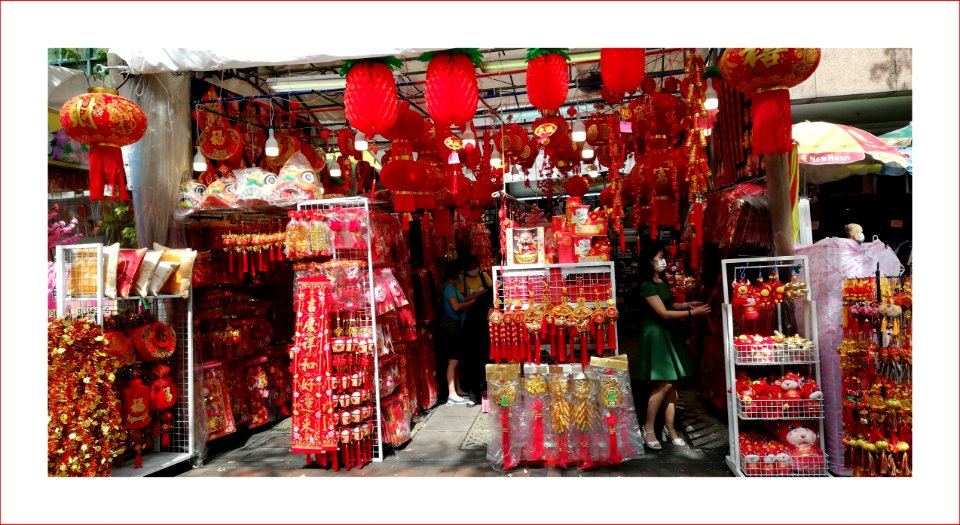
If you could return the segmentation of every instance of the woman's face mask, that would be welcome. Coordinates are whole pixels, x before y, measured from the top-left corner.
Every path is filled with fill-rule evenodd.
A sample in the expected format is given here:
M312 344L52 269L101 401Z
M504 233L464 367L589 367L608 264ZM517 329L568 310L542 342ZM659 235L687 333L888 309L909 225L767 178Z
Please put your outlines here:
M667 265L667 263L665 259L659 258L661 259L656 259L654 262L654 267L657 272L662 272L666 269Z
M479 274L479 269L471 269L466 272L468 276L473 277L477 277Z
M857 242L862 243L865 241L865 236L862 232L857 235Z

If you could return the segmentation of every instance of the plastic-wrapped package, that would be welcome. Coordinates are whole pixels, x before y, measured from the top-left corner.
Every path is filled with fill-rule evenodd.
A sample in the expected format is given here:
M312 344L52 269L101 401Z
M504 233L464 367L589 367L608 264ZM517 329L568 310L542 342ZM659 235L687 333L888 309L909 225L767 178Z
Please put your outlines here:
M207 186L195 180L190 180L180 184L180 196L178 208L179 215L188 215L202 206L208 190Z
M295 260L305 257L307 253L309 240L309 229L302 213L293 211L287 213L290 220L287 224L285 234L285 240L284 255L288 260Z
M538 463L545 460L545 447L544 414L549 403L549 397L547 379L548 369L547 365L537 365L525 364L524 369L523 392L523 404L521 422L521 435L523 444L522 457L523 462Z
M209 209L237 207L236 180L234 176L223 177L209 184L201 207L204 209Z
M643 455L643 445L641 441L639 423L636 415L629 374L627 359L592 357L590 366L597 374L599 382L599 393L600 415L607 442L605 462L614 465Z
M280 171L275 185L267 199L271 204L279 205L288 204L319 198L322 193L318 179L309 161L300 151L292 154Z
M236 181L236 190L237 204L244 207L260 206L269 204L269 200L275 189L278 178L276 174L267 171L260 168L255 167L237 170L234 170L233 174Z
M601 416L597 400L598 392L598 383L595 375L591 370L581 373L571 374L570 385L572 416L573 424L579 433L576 447L575 456L579 462L579 469L588 469L596 467L606 455L607 442L602 439L603 435Z
M504 365L487 365L486 374L491 402L489 415L492 432L487 445L487 459L491 466L497 471L510 470L518 466L522 450L520 419L522 407L519 399L520 379L519 364L508 364Z
M578 432L572 421L572 411L569 392L569 366L563 367L556 366L550 367L547 382L549 393L549 403L545 410L544 419L545 424L544 435L546 465L564 468L575 461L571 453L573 447L578 441Z
M370 214L371 242L371 247L374 266L392 266L394 262L394 257L395 247L398 241L403 242L403 237L397 219L389 214L379 212L375 212Z
M362 210L356 209L349 209L337 208L326 213L329 221L329 226L333 233L334 245L335 250L366 250L367 221Z
M396 447L410 440L410 429L409 420L406 416L406 396L402 393L397 394L383 399L381 403L383 424L383 438L384 442Z

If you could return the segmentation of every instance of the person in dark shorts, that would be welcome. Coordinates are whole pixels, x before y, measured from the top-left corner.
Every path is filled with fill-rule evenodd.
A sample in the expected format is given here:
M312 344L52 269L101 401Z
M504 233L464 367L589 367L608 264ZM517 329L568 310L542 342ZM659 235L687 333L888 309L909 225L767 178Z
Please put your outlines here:
M466 317L466 312L473 306L473 301L466 301L463 296L457 289L457 283L463 280L462 266L451 260L446 266L444 272L444 281L441 292L442 309L438 314L437 346L441 354L447 357L446 378L449 393L447 404L474 405L467 394L461 389L458 365L463 358L466 347L463 340L462 328Z

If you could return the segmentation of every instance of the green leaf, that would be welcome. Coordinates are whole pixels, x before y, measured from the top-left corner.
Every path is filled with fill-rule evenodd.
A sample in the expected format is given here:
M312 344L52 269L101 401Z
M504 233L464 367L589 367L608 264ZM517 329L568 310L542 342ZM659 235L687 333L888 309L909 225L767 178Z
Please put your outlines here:
M483 60L483 56L479 49L480 48L456 48L447 50L422 53L418 58L422 62L427 63L437 55L442 54L463 54L468 56L474 64L475 66L479 67Z
M340 70L340 75L345 77L351 68L357 64L373 62L378 62L387 65L392 70L395 68L400 68L404 65L401 60L393 56L388 56L384 57L380 57L359 59L345 60Z
M570 57L567 52L567 48L528 48L528 52L526 56L526 62L545 55L554 54L558 54L564 57L565 60L569 61Z
M720 78L721 74L719 69L715 64L705 69L703 76L704 79L713 78Z

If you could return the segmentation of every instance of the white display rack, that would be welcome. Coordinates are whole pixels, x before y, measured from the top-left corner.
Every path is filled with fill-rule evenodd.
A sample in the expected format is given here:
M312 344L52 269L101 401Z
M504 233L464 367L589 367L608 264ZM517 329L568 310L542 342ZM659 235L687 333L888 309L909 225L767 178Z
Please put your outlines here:
M776 273L782 282L789 282L791 274L796 273L798 282L809 283L809 262L806 256L723 259L724 303L722 307L724 347L726 369L726 379L729 444L730 449L725 461L736 476L787 477L827 476L826 455L786 457L781 453L781 465L770 465L770 458L747 456L740 450L740 437L742 422L801 420L815 429L819 438L818 447L824 447L823 399L776 399L740 400L736 386L737 372L740 367L746 367L747 373L759 373L763 367L773 367L773 372L781 375L788 371L811 377L819 384L821 380L819 356L816 307L808 288L797 298L784 297L783 302L775 305L775 315L760 316L760 322L743 326L735 320L730 295L732 282L742 276L754 282L759 275L765 279L772 273ZM774 336L773 333L754 334L742 332L758 328L763 330L801 336L805 342L736 341L740 335Z
M194 400L195 368L192 331L192 296L185 299L177 295L167 295L110 299L103 296L103 244L98 244L56 246L57 290L57 316L69 318L89 318L102 326L105 316L142 308L150 310L155 319L170 326L176 335L176 349L174 355L164 362L169 365L178 390L177 402L170 410L173 415L172 426L169 432L169 445L162 446L160 436L154 438L152 447L143 451L143 468L134 468L132 457L114 467L110 474L115 477L135 477L148 475L184 461L190 461L198 467L199 451L195 430L196 414ZM76 270L76 265L85 259L88 265L96 264L96 275Z
M379 350L381 343L378 339L375 299L372 292L374 288L374 274L370 220L371 201L365 197L344 197L300 202L297 206L297 211L310 210L329 211L335 209L362 209L367 223L365 242L366 249L334 249L333 260L354 260L366 262L366 276L363 280L367 299L365 308L361 311L358 320L373 340L373 347L378 350L373 352L373 363L372 376L375 387L375 429L373 433L373 462L383 462L384 452L382 435L381 392L379 366Z
M539 305L547 303L555 307L562 303L564 297L568 307L572 309L578 306L578 300L582 298L585 306L593 309L598 300L605 306L608 299L612 299L616 306L616 276L613 262L589 262L585 263L504 266L493 266L492 271L495 303L502 312L512 309L526 311ZM551 350L549 343L545 342L541 346L541 362L548 363ZM619 355L620 350L618 334L613 341L613 355ZM591 341L587 348L596 354L595 342Z

